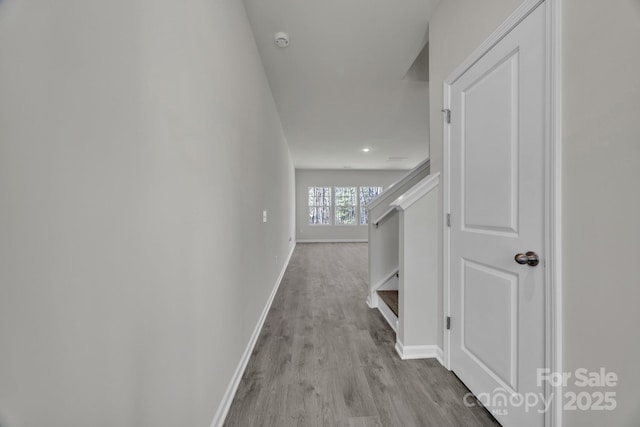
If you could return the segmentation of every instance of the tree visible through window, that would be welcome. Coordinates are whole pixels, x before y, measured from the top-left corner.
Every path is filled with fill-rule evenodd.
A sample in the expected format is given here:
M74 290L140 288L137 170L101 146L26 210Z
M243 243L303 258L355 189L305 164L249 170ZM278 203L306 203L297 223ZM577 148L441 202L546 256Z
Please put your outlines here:
M335 225L357 225L357 187L335 187Z
M368 212L366 208L366 204L367 204L376 197L383 191L382 187L360 187L359 197L360 215L360 225L368 225Z
M331 222L331 187L308 187L309 224L316 225L329 225Z
M333 220L333 225L367 225L369 221L366 205L383 191L383 187L364 186L366 187L308 187L309 224L314 225L331 225Z

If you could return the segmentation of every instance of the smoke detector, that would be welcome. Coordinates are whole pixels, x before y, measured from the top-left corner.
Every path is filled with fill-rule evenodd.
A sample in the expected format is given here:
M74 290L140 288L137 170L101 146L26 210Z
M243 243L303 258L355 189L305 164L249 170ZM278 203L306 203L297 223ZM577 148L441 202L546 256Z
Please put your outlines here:
M275 34L275 42L278 47L283 48L287 47L288 46L290 42L289 35L283 32L279 32Z

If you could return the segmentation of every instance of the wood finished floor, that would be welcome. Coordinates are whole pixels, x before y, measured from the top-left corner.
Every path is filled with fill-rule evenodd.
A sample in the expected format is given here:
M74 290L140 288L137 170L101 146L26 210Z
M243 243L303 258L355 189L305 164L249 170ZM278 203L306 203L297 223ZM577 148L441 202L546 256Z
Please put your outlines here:
M378 427L412 426L421 427L456 427L499 426L483 408L468 408L463 403L463 397L467 391L463 384L435 360L401 361L395 351L395 335L376 309L370 310L365 303L367 292L367 244L298 244L274 301L238 389L224 425L230 427L270 426L279 427L297 426Z

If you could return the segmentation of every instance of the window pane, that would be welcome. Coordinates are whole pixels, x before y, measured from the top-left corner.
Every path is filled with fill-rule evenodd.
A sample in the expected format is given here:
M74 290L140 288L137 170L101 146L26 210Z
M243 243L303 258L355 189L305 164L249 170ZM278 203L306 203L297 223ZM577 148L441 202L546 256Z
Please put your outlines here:
M335 187L335 225L357 225L357 187Z
M335 189L336 205L343 205L356 206L356 187L336 187Z
M336 225L356 225L356 207L342 207L336 206Z
M368 224L368 215L366 205L368 203L376 197L382 192L382 187L360 187L360 224L364 225Z
M309 207L309 224L320 225L330 225L330 207Z
M330 200L330 188L320 187L322 188L318 188L317 198L316 203L319 206L325 206L329 204Z
M360 211L360 225L367 225L368 223L368 212L366 208L364 208L361 204Z
M316 224L325 225L330 224L331 210L331 187L308 187L309 224Z

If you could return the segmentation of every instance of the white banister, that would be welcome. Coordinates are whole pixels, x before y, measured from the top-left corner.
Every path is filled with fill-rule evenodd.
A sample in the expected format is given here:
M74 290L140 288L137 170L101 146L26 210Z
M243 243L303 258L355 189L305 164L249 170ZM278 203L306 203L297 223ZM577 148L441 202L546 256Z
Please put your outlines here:
M426 159L420 163L403 177L389 186L381 193L367 204L366 207L368 210L372 210L383 202L392 193L410 182L414 179L422 174L427 172L430 166L430 159Z
M431 191L439 185L440 173L438 172L434 174L429 175L422 180L405 193L390 204L394 208L400 210L405 210Z
M379 223L384 219L390 214L396 210L395 206L393 207L391 207L387 210L375 220L371 223L377 228L378 228Z

